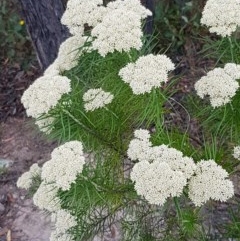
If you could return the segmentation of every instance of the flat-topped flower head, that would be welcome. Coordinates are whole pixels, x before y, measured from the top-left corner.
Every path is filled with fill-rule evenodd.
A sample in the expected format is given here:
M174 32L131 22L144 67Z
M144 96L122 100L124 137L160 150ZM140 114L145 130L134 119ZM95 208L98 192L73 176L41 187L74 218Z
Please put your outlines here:
M168 72L174 69L174 65L170 59L165 55L156 55L150 54L145 56L140 57L135 63L130 63L119 71L119 75L125 83L129 84L134 94L138 94L137 95L151 92L153 88L161 87L162 83L166 83L168 80Z
M240 65L233 63L227 63L226 65L225 63L224 70L224 71L234 79L240 79Z
M203 76L200 80L196 82L195 87L196 92L197 90L197 95L201 97L202 99L206 96L209 96L211 105L215 108L226 104L230 102L232 97L235 95L237 90L238 90L239 86L238 82L236 81L234 77L238 77L239 75L238 68L228 64L229 65L226 65L224 69L220 68L216 68L211 71L208 72L206 76ZM230 70L235 70L235 72L231 72L229 75Z
M87 52L91 51L91 47L83 47L85 43L91 39L80 35L75 35L67 39L60 45L57 58L54 61L49 67L45 70L44 75L49 75L53 76L60 75L63 71L72 69L74 67L78 64L78 60L80 56L81 56L83 52Z
M202 14L201 23L209 27L209 31L213 33L214 32L224 37L229 36L234 32L235 32L238 26L240 26L240 21L239 17L240 13L240 1L238 0L208 0L205 6Z
M42 178L45 182L50 183L55 183L56 187L60 188L63 190L70 190L71 184L75 182L77 175L81 173L83 169L85 162L85 158L83 152L83 147L81 142L77 141L70 141L54 149L51 155L52 158L49 161L45 162L42 168Z
M112 102L114 96L109 92L105 92L102 88L98 88L96 89L90 89L86 92L84 93L83 98L84 103L84 107L86 111L93 111L96 109L101 108L108 104Z
M53 63L49 65L47 69L45 70L43 76L57 76L61 75L60 72L60 70L56 60L58 58L56 58Z
M67 3L67 7L61 19L62 24L67 26L70 32L74 35L80 35L84 33L84 25L87 24L92 27L96 26L102 19L105 14L107 10L106 8L102 6L103 2L102 0L69 0Z
M150 148L152 145L152 144L149 139L150 139L150 132L147 130L143 129L139 129L134 131L134 136L135 138L130 141L127 152L128 157L132 160L147 160L149 155Z
M64 209L61 209L56 212L52 213L51 218L51 219L54 223L55 229L58 234L62 234L67 232L66 231L73 227L77 225L77 223L76 219L69 211Z
M234 190L233 183L228 179L228 173L220 166L216 164L214 160L210 160L206 161L203 160L197 163L197 167L195 171L195 175L190 178L189 185L189 197L193 202L197 206L201 206L210 199L217 201L225 202L234 195Z
M56 58L56 63L58 67L58 69L62 72L65 70L69 70L76 66L78 63L78 59L81 54L82 54L83 48L80 52L79 48L82 47L87 40L87 38L80 35L76 35L74 36L73 36L64 41L60 46L58 53L57 60Z
M136 138L130 141L127 152L128 157L132 160L140 160L138 161L148 160L149 158L150 153L152 144L149 140L141 140Z
M41 171L42 169L37 165L39 164L35 163L30 167L29 171L26 172L21 175L18 179L17 183L17 187L25 189L29 189L32 186L34 177L40 176L41 175Z
M173 171L179 171L183 174L186 179L189 179L193 174L196 168L196 166L192 158L188 157L184 157L182 152L174 148L171 148L165 145L153 146L149 139L150 138L150 134L148 130L139 129L134 132L135 137L130 143L127 152L128 157L132 160L137 160L141 162L144 161L148 161L149 163L158 162L166 162Z
M97 38L92 42L93 49L96 49L100 55L105 56L109 53L113 53L114 51L123 52L123 51L128 52L132 49L140 50L142 46L142 41L143 33L141 27L141 21L136 13L132 11L128 11L120 8L120 9L113 10L108 13L103 17L102 22L97 25L92 30L91 35Z
M145 198L150 204L163 205L168 197L180 196L186 183L186 179L183 174L179 171L173 171L170 167L166 162L162 162L156 161L152 163L146 161L142 161L136 164L135 164L132 170L131 175L131 180L135 182L135 189L137 193Z
M21 99L21 101L26 109L27 115L32 117L37 118L42 114L47 113L52 108L56 106L58 102L61 98L63 94L69 93L71 90L71 80L64 76L50 76L46 75L37 79L24 93Z
M183 156L182 152L174 148L171 148L165 145L159 145L161 146L156 146L152 147L152 150L150 151L149 160L152 161L158 160L159 161L168 163L172 170L182 172L186 179L188 179L193 175L196 168L196 165L191 157Z
M150 138L150 131L145 129L137 129L139 130L135 130L134 133L134 137L140 140L144 140L148 141Z
M54 212L60 209L61 209L60 200L58 196L57 197L58 189L55 184L47 184L46 182L42 182L35 194L34 193L33 199L33 203L38 207L41 209L43 209L47 210L51 212Z
M146 8L142 5L140 0L114 0L116 1L109 2L107 6L108 12L109 10L120 9L124 9L127 11L131 11L135 13L139 16L139 19L144 19L147 17L152 15L152 12L148 9Z
M35 121L35 123L38 127L41 132L48 134L50 134L53 129L53 123L55 120L55 118L53 117L45 117L47 118L40 119Z

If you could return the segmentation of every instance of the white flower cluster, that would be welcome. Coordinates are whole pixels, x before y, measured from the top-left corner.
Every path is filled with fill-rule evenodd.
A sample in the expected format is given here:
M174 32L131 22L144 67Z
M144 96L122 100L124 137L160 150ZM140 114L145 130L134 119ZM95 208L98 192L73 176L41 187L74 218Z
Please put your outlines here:
M93 42L93 49L97 49L101 56L105 56L108 52L112 53L116 50L120 52L124 51L129 52L133 48L140 50L142 46L142 39L143 33L141 29L141 21L136 13L132 11L127 11L123 8L113 10L106 14L101 22L97 26L93 28L92 32L92 36L97 38Z
M108 3L107 8L109 12L109 10L120 9L125 9L125 11L129 11L133 12L138 15L139 20L140 19L144 19L147 17L152 15L152 13L151 11L147 9L142 5L141 4L140 0L116 0L112 2L110 2Z
M84 25L87 24L93 27L97 25L99 21L101 21L103 17L107 10L106 8L102 6L103 2L102 0L69 0L67 3L67 7L61 19L62 24L66 25L69 29L70 33L74 35L79 35L83 34L84 30Z
M43 119L36 120L35 124L37 125L40 131L45 133L48 134L51 132L52 128L52 126L51 126L55 120L55 118L53 117L47 117Z
M54 231L52 231L50 239L50 241L57 241L61 240L66 241L68 240L71 241L73 240L70 234L67 233L68 230L77 225L77 223L74 216L72 216L68 210L61 209L51 215L52 222L54 223ZM64 238L66 239L63 239Z
M232 97L236 94L236 92L238 89L239 85L237 81L235 80L240 78L240 65L232 64L234 63L228 63L230 64L226 64L224 68L216 68L211 71L207 73L207 76L203 76L200 80L196 82L195 86L195 90L196 90L198 95L203 99L205 95L209 95L211 104L214 108L217 107L224 105L230 102Z
M91 39L91 38L86 37L81 35L75 35L71 37L70 37L63 42L60 46L58 51L58 55L54 62L45 70L44 75L51 76L53 76L60 75L63 71L72 69L74 67L78 64L78 60L81 55L85 50L85 52L90 51L91 47L83 47L85 43Z
M69 211L64 209L61 209L56 212L57 213L52 213L51 219L55 224L55 228L58 233L64 233L71 228L77 225L77 223L74 216L71 215Z
M183 157L182 153L174 148L170 148L165 145L153 146L149 139L150 139L150 135L149 131L140 129L141 130L136 130L134 134L135 138L130 142L127 154L131 160L139 160L138 164L135 164L131 173L131 178L135 183L135 188L138 194L143 196L147 199L149 203L154 204L163 205L167 198L170 197L179 196L182 192L184 187L187 183L187 181L193 174L196 167L192 159L188 157Z
M87 24L93 28L91 34L95 39L93 42L93 49L96 49L103 56L110 52L119 51L128 51L132 48L140 49L142 46L142 41L141 39L143 35L141 28L141 20L148 16L152 15L151 11L142 6L140 0L124 0L126 1L119 0L111 2L105 7L102 0L90 0L86 1L82 0L69 0L67 4L67 8L60 21L69 28L70 32L74 35L84 35L84 25Z
M69 190L71 183L74 183L78 174L82 172L83 167L85 160L83 153L83 147L81 142L77 141L70 141L54 149L51 155L51 160L45 163L42 168L41 177L43 181L36 192L33 197L33 203L41 209L47 210L52 213L52 222L54 222L54 230L51 234L50 241L73 241L73 237L68 233L69 229L77 225L75 218L66 210L61 209L61 201L58 195L59 189L65 190Z
M57 58L56 59L54 62L54 64L57 70L59 70L59 72L63 72L63 71L72 69L74 67L78 64L78 59L81 54L82 54L82 50L79 50L79 48L83 46L87 39L87 38L80 35L77 35L70 37L67 39L60 45Z
M153 146L150 140L150 135L149 131L140 129L141 130L136 130L134 134L135 138L130 142L127 154L130 159L139 161L133 168L131 174L131 180L135 182L135 189L139 195L144 196L150 204L155 204L162 205L168 197L178 196L182 193L184 186L189 185L189 197L197 207L201 205L210 199L216 200L225 201L234 195L233 183L227 179L228 173L220 166L215 163L214 160L202 161L196 164L194 162L192 158L184 157L182 153L174 148L170 148L165 145Z
M135 181L135 188L138 194L145 197L151 205L152 204L163 205L168 197L180 196L183 190L183 188L186 184L186 179L183 174L179 171L173 171L170 167L166 162L156 161L150 163L147 161L142 161L134 165L131 173L131 177L132 181Z
M59 67L57 63L57 62L56 58L53 63L48 66L48 67L44 72L43 76L50 76L48 77L52 76L56 76L60 75L60 71Z
M29 189L32 186L34 177L42 175L41 174L41 168L37 165L39 164L35 163L30 167L30 170L22 174L18 179L17 183L17 187L25 189Z
M145 56L140 57L135 63L130 63L126 66L120 70L119 75L125 83L129 84L134 94L139 94L150 93L153 88L160 87L162 83L168 82L168 71L174 70L174 65L170 59L165 55L156 55L150 54Z
M84 107L86 111L92 111L96 109L101 108L108 104L112 102L114 96L109 92L105 92L102 88L98 88L96 89L90 89L86 92L84 93L83 98L84 103Z
M63 94L69 93L71 90L70 80L66 77L62 76L50 76L46 75L39 78L25 91L21 99L22 102L26 110L28 116L31 116L35 118L38 118L41 114L46 113L52 108L56 106L58 102L61 98Z
M230 76L234 79L240 79L240 65L233 63L227 63L224 67L224 71Z
M40 209L44 209L49 211L52 212L56 211L60 209L61 209L60 200L57 196L58 189L55 184L47 184L46 182L42 182L35 194L34 193L33 200L34 204L40 208Z
M53 150L51 154L51 158L49 161L45 162L42 168L42 174L41 176L44 181L48 183L53 183L57 188L61 188L63 190L70 190L71 184L75 182L77 175L81 173L85 162L82 143L78 141L71 141L64 144Z
M228 177L228 173L220 166L216 164L214 160L210 160L206 161L202 160L197 165L194 176L192 176L189 182L189 197L193 202L196 206L200 206L210 199L222 201L226 201L234 195L234 189L233 184L230 180L226 179Z
M240 13L240 1L238 0L208 0L205 6L202 14L201 23L209 27L210 27L210 32L215 32L220 35L224 37L226 36L230 36L235 30L236 32L237 27L240 26L240 21L239 17Z
M148 130L139 129L134 132L135 138L130 142L129 147L127 153L129 158L132 160L147 161L151 163L155 161L166 162L170 166L172 170L177 171L181 171L187 179L192 176L196 167L192 158L187 157L183 157L183 153L173 148L169 148L168 146L164 145L157 146L153 146L149 139L150 139L150 134Z
M240 160L240 146L235 146L234 149L233 153L233 157L239 160Z

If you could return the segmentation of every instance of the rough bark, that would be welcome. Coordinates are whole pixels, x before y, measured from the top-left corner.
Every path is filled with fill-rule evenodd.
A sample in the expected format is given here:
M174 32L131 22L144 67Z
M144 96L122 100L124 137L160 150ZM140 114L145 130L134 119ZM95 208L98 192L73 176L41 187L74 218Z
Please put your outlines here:
M38 61L43 71L53 62L57 55L60 44L69 36L69 34L66 27L61 24L60 20L64 10L63 2L60 0L42 0L38 1L34 0L18 0L21 4L23 16L24 16L27 28L37 55Z
M25 19L26 24L28 32L31 38L40 65L43 71L53 62L57 55L60 44L68 37L69 37L69 33L66 27L61 24L60 20L64 11L64 4L66 4L66 0L42 0L38 1L34 0L18 0L22 7L22 12ZM153 34L153 16L147 18L147 20L144 29L145 34ZM142 0L143 5L147 8L154 12L154 0Z
M153 32L153 20L154 16L152 15L153 16L149 16L146 20L146 22L144 28L144 33L148 35L151 35ZM154 0L142 0L142 4L154 14L155 7L155 3Z

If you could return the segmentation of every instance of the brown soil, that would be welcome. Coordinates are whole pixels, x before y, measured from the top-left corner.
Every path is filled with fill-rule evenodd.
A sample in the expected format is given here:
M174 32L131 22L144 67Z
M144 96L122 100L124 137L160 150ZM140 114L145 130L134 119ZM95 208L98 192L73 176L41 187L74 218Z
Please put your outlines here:
M5 159L13 161L13 163L0 177L0 202L3 209L0 213L0 240L33 241L47 241L49 236L50 231L49 218L45 215L33 205L32 200L27 194L27 192L16 187L16 182L19 176L24 172L26 172L33 163L37 163L41 165L43 162L50 159L50 154L56 143L48 141L36 130L28 118L9 118L6 122L1 124L0 128L1 130L0 159ZM6 238L10 235L11 239Z
M26 172L33 163L39 163L40 165L45 161L49 159L52 150L56 144L45 139L39 132L30 119L26 118L25 110L21 103L20 99L25 89L40 75L39 66L35 63L29 67L27 71L23 70L20 64L10 64L7 59L1 63L0 70L1 75L0 78L0 161L7 160L11 165L4 170L0 169L0 241L47 241L50 233L50 227L49 218L34 206L31 199L27 194L27 192L16 187L16 182L18 178L22 173Z

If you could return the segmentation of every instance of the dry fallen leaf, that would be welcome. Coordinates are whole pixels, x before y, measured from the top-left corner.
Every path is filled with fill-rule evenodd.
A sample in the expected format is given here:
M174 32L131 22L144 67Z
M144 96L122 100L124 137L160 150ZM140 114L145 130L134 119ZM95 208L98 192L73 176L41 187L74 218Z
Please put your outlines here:
M7 240L5 241L12 241L11 236L11 230L8 230L6 237Z

